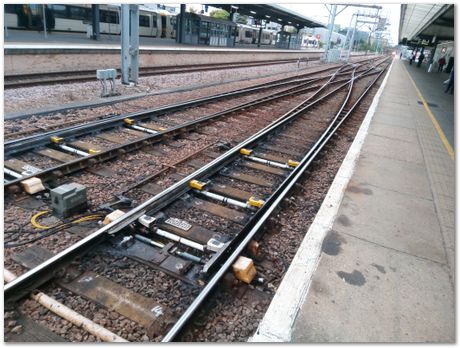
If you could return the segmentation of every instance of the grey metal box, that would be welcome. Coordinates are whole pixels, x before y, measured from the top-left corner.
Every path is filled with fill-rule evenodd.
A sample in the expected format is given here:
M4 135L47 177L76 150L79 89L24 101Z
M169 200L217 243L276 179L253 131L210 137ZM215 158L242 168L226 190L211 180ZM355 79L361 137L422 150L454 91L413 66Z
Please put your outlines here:
M81 211L86 209L87 205L87 200L86 187L80 184L76 183L71 183L62 185L50 191L51 197L51 206L53 210L53 214L62 217L67 217L73 214Z
M105 79L115 79L117 75L117 73L116 69L101 69L96 71L97 78L100 79L104 80Z

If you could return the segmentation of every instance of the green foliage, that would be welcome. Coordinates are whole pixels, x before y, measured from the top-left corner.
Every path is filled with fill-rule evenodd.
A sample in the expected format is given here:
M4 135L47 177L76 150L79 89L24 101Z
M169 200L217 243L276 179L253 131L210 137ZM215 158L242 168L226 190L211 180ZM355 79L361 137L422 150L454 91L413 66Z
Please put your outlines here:
M247 16L239 16L237 20L236 21L237 23L242 24L246 24L248 23L248 19Z
M228 20L230 16L229 12L225 11L227 10L219 9L217 9L210 12L210 17L219 19Z

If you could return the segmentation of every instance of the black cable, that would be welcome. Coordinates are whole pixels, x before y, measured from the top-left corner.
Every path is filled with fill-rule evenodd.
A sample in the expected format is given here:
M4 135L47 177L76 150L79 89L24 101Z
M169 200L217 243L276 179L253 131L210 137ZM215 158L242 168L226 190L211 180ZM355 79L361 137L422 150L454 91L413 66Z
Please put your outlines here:
M21 246L29 244L48 237L55 234L68 227L72 225L73 222L85 217L88 216L97 214L97 210L88 214L82 215L71 220L63 221L63 223L45 230L37 237L26 241L15 243L10 242L15 241L20 237L18 235L14 238L4 242L4 248L12 248ZM24 233L35 234L41 232L36 230L22 231L24 226L20 226L20 230L12 231L12 233L17 233L21 232Z

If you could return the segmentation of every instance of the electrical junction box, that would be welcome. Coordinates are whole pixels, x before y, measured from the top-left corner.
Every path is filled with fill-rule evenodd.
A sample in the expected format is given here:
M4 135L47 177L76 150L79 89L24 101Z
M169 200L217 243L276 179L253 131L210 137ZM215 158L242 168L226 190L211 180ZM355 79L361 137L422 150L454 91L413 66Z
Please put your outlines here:
M96 75L97 79L103 80L110 79L114 79L117 77L117 73L116 69L102 69L96 71Z
M61 217L67 217L76 213L86 210L87 206L87 200L86 187L80 184L76 183L70 183L59 186L50 191L51 201L51 205L54 215Z

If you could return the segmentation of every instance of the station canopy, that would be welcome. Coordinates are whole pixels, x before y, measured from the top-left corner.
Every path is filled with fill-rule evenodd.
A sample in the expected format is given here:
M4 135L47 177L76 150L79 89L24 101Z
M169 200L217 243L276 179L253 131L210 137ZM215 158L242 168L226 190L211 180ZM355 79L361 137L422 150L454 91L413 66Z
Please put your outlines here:
M422 41L427 45L434 44L435 41L454 41L454 4L402 4L401 9L399 39L401 43L408 45Z
M303 27L307 27L311 28L316 27L325 27L325 24L324 24L312 19L294 12L281 6L274 4L205 4L207 5L226 10L230 13L233 9L237 8L237 13L247 16L250 16L258 20L265 20L281 24L281 25L292 26L302 29Z

